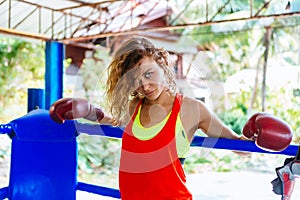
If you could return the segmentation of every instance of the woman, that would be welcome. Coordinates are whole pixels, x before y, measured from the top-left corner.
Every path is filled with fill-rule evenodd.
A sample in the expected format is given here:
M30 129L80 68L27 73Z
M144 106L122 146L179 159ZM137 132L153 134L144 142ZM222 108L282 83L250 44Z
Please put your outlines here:
M241 138L226 126L200 101L177 94L173 70L167 52L162 49L155 48L151 42L144 38L132 38L125 42L116 53L108 69L107 97L110 108L110 114L105 113L99 108L93 106L83 99L64 98L57 101L50 107L50 116L60 124L66 119L73 119L82 117L90 120L113 125L126 125L123 135L121 156L119 172L119 184L122 200L159 200L170 199L187 200L193 198L186 186L186 180L182 165L188 153L190 144L196 131L200 129L210 137L219 137L235 139Z

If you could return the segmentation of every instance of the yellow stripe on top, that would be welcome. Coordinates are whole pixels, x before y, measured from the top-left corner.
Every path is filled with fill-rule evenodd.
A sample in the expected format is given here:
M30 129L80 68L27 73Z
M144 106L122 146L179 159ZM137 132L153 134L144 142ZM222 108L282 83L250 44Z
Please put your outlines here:
M147 140L151 139L157 135L162 129L165 125L171 113L170 113L160 122L150 127L143 127L143 126L140 121L140 118L141 104L138 109L138 112L134 120L132 128L133 135L140 140ZM178 114L176 122L176 143L177 153L179 158L186 158L190 148L190 144L187 137L186 132L185 132L181 122L180 115L181 114Z

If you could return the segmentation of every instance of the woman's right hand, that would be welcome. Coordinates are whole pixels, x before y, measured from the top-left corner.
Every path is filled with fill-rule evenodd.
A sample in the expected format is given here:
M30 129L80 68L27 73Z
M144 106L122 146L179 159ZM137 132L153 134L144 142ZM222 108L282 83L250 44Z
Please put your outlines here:
M65 120L70 119L84 118L93 121L100 121L103 119L104 115L103 111L99 108L96 108L85 99L77 98L63 98L58 100L52 104L49 110L50 117L56 122L59 123L63 123Z

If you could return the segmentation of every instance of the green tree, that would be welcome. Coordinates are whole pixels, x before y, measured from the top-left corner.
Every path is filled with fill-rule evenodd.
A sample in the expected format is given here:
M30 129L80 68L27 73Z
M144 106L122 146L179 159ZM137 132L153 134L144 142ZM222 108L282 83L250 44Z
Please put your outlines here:
M0 37L0 88L1 86L0 95L0 119L1 123L7 122L13 119L22 115L26 114L27 110L27 89L33 87L37 87L39 88L44 87L44 74L45 70L44 63L44 43L34 43L16 38Z
M299 17L291 17L287 18L271 18L258 20L244 21L239 21L216 24L209 26L202 26L183 30L182 34L190 35L197 42L202 45L213 44L218 48L208 53L210 57L208 64L214 71L206 77L209 79L225 82L227 78L243 69L252 69L256 70L261 81L262 73L266 58L273 59L280 59L292 65L299 65L299 47L298 43L299 39L299 28ZM185 15L188 19L200 21L209 20L224 20L233 19L239 17L249 17L249 2L234 0L228 1L224 0L222 1L210 1L210 6L206 7L206 1L197 2L196 6L190 6ZM264 94L262 82L258 82L248 91L241 91L240 93L232 95L229 99L231 106L229 110L219 110L218 111L222 118L226 121L239 132L241 132L235 128L243 125L231 124L241 122L235 118L244 118L256 111L261 111L263 102L263 94ZM265 96L267 112L271 112L284 119L289 119L290 124L298 124L297 118L293 112L278 112L281 97L286 95L289 91L285 89L276 91L266 87ZM262 7L266 1L253 1L253 14L259 11L261 15L285 13L286 2L278 0L274 0ZM297 110L297 98L290 94L289 97L291 104ZM270 29L270 36L266 42L266 28ZM266 63L266 68L271 67Z

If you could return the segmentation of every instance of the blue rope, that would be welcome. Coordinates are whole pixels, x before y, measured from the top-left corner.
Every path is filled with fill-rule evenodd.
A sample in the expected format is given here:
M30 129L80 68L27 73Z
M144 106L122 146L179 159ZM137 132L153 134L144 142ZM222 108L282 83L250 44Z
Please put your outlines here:
M279 154L285 155L294 156L297 154L298 149L298 145L289 145L285 150L277 152L273 151L267 151L260 148L256 146L255 142L251 141L239 140L230 139L226 138L217 138L205 137L195 136L192 142L191 146L199 146L209 148L220 149L224 149L238 151L254 152L258 153Z
M253 141L237 140L225 138L215 138L209 137L195 136L190 146L200 147L231 150L238 151L253 152L260 153L277 154L281 154L291 156L297 155L298 145L289 145L285 150L278 152L267 151L257 147ZM85 133L91 135L95 135L116 138L121 138L123 133L124 127L115 127L107 125L91 124L85 124L77 122L76 121L75 125L79 133Z
M77 185L77 190L88 192L104 196L107 196L116 198L120 198L120 194L119 190L112 188L105 187L101 186L94 185L81 182L78 182Z
M8 187L3 187L5 188L0 188L0 199L4 199L8 198Z
M11 134L13 131L12 125L10 124L0 124L0 134Z

